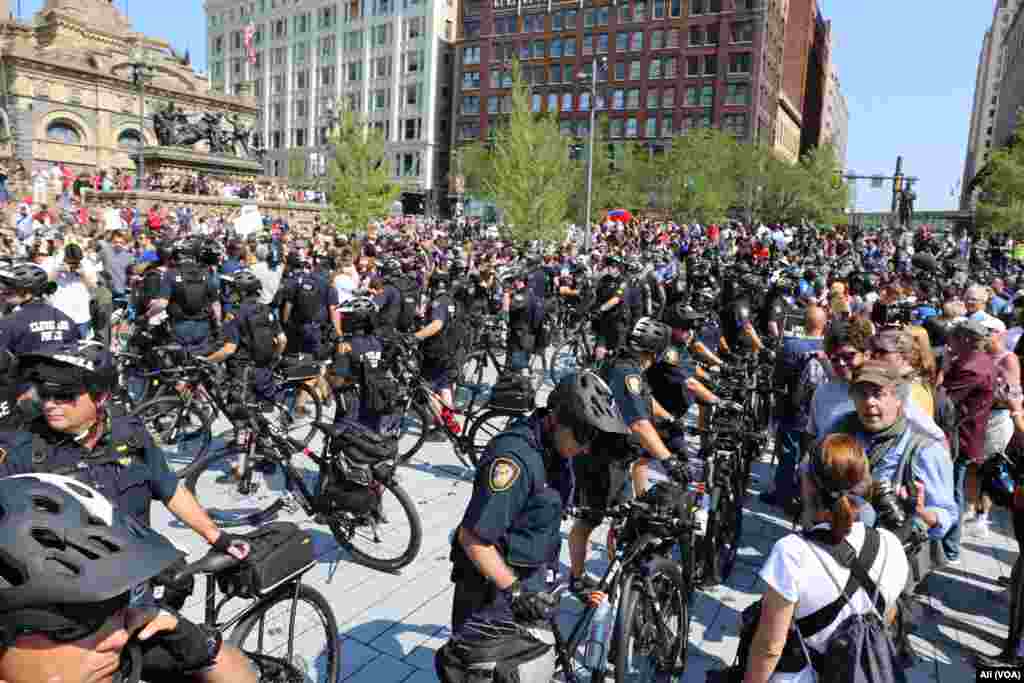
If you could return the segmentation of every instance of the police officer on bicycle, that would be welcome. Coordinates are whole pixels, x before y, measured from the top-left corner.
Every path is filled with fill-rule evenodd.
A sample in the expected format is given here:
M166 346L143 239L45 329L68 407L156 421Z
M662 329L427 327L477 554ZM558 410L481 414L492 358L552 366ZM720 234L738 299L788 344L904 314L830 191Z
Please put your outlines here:
M8 270L0 270L0 286L3 290L5 303L14 309L0 320L0 348L17 355L55 348L77 341L79 337L78 329L71 318L47 302L44 297L55 292L56 284L49 281L46 271L37 265L30 263L21 263Z
M386 419L393 411L393 403L399 391L397 383L388 371L384 359L384 348L382 342L374 333L377 322L378 309L372 299L358 296L342 304L340 309L344 320L344 336L337 349L332 366L333 375L330 379L332 383L343 384L354 380L359 386L358 396L346 415L336 411L335 422L347 417L374 431L387 431Z
M471 499L453 538L452 550L454 593L451 631L458 637L468 621L515 620L523 622L542 621L549 617L554 604L544 591L547 565L558 556L563 501L567 500L572 478L563 474L562 460L576 457L601 433L624 434L627 430L606 383L591 372L567 375L549 395L547 406L514 423L509 429L493 438L481 456Z

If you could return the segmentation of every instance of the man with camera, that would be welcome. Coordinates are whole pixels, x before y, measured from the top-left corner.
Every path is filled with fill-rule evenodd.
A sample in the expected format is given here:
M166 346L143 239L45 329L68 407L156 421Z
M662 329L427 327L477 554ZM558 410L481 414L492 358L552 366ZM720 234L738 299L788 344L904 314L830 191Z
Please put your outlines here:
M952 461L945 443L906 419L901 389L904 379L900 371L886 361L868 360L854 371L850 389L855 411L839 422L834 431L853 435L864 447L876 485L870 501L877 515L877 525L890 529L906 544L919 547L910 561L915 570L915 580L921 580L930 567L930 544L923 543L924 539L941 540L960 515L954 495Z

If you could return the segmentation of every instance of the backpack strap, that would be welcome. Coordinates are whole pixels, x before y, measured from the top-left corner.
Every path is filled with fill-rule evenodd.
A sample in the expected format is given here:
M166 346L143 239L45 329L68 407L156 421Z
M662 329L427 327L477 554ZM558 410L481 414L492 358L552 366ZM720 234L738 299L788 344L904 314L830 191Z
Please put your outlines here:
M796 620L796 625L801 634L807 637L811 637L833 623L849 599L862 587L872 596L874 601L878 602L879 592L875 582L871 579L865 567L872 567L880 548L880 534L874 528L867 528L864 543L858 556L847 540L835 546L821 541L823 529L806 534L805 538L824 547L839 565L850 570L850 575L845 586L840 588L840 594L835 600L815 612ZM883 606L879 605L879 612L883 611Z

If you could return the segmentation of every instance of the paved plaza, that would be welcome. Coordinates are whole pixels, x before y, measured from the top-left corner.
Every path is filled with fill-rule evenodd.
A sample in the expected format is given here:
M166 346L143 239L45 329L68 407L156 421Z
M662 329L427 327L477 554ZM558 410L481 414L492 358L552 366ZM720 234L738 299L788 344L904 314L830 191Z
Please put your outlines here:
M461 469L446 443L427 443L421 453L401 473L402 484L415 500L423 523L423 544L417 560L397 575L381 573L356 564L336 545L329 531L300 514L293 518L312 533L320 562L305 578L328 598L336 615L342 647L342 680L358 683L429 683L436 680L433 665L434 651L447 640L452 597L448 534L459 521L471 491L471 483L457 476ZM925 619L912 639L920 658L910 680L957 683L975 678L970 656L975 650L993 654L1001 648L1008 616L1007 594L998 586L997 577L1009 574L1017 549L1005 514L997 514L991 535L984 541L964 535L963 565L943 570L929 579L921 594ZM706 671L730 664L735 654L739 613L760 596L762 586L756 572L775 541L790 530L790 524L751 495L746 503L739 563L726 585L698 594L694 602L688 670L682 680L702 683ZM194 533L184 529L161 507L154 512L154 525L183 549L191 553L205 553L204 545ZM590 571L598 576L604 569L603 529L594 533ZM768 457L755 469L752 494L770 482ZM184 613L191 618L201 618L201 580ZM562 599L567 621L581 606L572 598ZM312 662L320 643L307 642L308 652L298 649ZM270 478L270 496L276 495L274 478ZM563 544L563 570L567 567L567 551ZM203 482L203 486L226 486Z

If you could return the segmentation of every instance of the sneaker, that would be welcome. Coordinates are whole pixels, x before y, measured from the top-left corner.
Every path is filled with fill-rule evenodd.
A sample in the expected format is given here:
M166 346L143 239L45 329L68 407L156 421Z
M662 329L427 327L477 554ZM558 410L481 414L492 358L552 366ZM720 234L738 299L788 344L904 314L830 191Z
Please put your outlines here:
M946 566L959 567L962 563L962 559L960 556L952 557L947 556L946 562Z
M969 535L974 536L980 539L984 539L988 537L990 533L990 522L988 519L980 518L965 524L965 530Z

